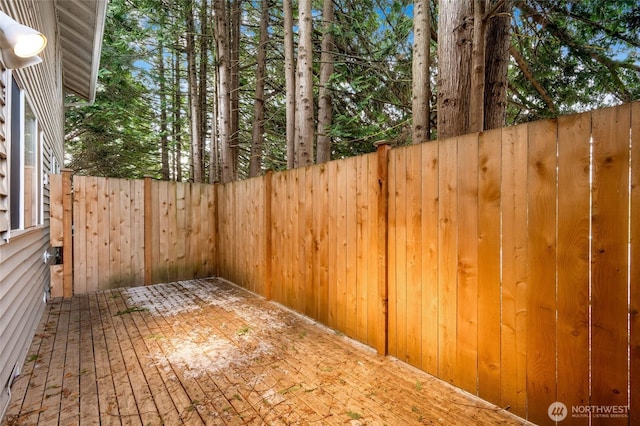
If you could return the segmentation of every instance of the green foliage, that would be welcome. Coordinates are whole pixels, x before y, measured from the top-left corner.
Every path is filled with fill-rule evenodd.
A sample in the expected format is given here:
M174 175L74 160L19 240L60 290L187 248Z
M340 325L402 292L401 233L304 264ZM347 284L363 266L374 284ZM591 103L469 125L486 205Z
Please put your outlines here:
M157 175L160 168L160 107L168 107L167 131L171 132L170 149L175 150L189 139L185 96L177 105L174 98L176 93L185 94L184 30L183 9L191 0L112 0L109 5L98 91L95 105L69 108L67 115L67 151L70 155L68 166L81 173L109 176L138 177L147 174ZM640 99L640 7L636 0L605 1L599 0L512 0L512 45L522 55L535 80L546 92L549 99L544 98L527 75L512 60L509 70L508 124L516 123ZM341 0L335 2L335 22L332 29L335 41L335 70L330 82L333 99L332 158L341 158L373 151L375 141L386 140L399 145L411 142L412 2L408 0ZM282 8L275 1L271 4L266 68L264 169L286 169L283 28ZM240 45L239 164L241 177L246 176L249 159L253 114L257 44L259 39L260 2L242 2L243 14ZM207 132L211 132L212 108L215 92L214 68L218 62L213 48L207 54L207 97L209 101ZM314 2L314 71L318 76L321 42L321 1ZM167 68L176 59L182 65L177 84L173 74L162 75L158 70L161 59ZM432 1L433 25L437 25L437 2ZM160 78L165 78L166 93L160 93ZM432 84L435 94L437 77L433 65ZM160 44L166 53L161 57L158 52ZM173 163L184 162L185 153ZM438 61L432 42L433 61ZM196 39L213 34L196 34Z
M548 92L558 110L555 114L543 100L520 69L511 66L509 80L511 86L512 102L509 107L509 122L523 122L566 113L577 112L631 101L640 98L640 21L637 17L640 7L635 0L610 1L584 0L579 2L567 0L520 0L515 3L513 43L526 60L536 79Z
M158 175L158 151L153 121L153 111L148 101L149 89L141 82L140 73L135 65L138 55L136 43L141 37L143 30L139 25L138 17L131 15L126 3L122 0L114 0L109 3L96 99L92 105L82 105L68 108L66 115L66 150L68 154L68 167L80 174L115 177L138 178L148 175Z

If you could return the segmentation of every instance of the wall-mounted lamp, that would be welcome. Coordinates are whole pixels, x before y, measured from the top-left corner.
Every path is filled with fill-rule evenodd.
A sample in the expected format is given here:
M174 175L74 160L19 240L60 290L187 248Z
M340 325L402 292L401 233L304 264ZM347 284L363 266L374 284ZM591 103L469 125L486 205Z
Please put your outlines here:
M42 60L38 55L46 46L47 40L45 36L33 28L20 24L4 13L0 11L0 53L2 62L7 69L11 69L27 67L41 62Z

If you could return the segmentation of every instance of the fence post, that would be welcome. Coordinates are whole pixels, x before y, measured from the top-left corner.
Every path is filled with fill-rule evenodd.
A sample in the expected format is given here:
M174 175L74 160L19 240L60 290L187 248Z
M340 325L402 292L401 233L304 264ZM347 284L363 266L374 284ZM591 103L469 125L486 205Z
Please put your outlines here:
M378 335L376 341L376 349L379 354L386 355L388 350L388 243L388 153L391 148L389 144L385 142L377 143L377 175L379 186L377 213L378 235L377 247L378 273L378 292L379 314Z
M265 293L264 297L268 300L271 300L272 273L272 194L272 180L273 172L269 169L264 176L264 208L265 250L264 277Z
M63 216L63 297L68 298L73 296L73 231L72 227L73 221L73 207L72 184L72 170L68 169L61 170L62 178L62 194Z
M152 217L153 209L151 205L151 194L152 178L149 176L144 176L144 216L143 220L144 232L144 285L147 286L152 284L152 271L151 267L152 261Z

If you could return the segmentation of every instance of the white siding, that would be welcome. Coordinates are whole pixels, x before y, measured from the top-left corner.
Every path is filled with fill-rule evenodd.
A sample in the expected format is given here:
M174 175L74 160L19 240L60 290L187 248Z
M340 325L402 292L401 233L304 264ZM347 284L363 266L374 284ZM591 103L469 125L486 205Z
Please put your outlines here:
M21 369L29 345L44 308L43 297L49 282L49 267L43 261L43 253L49 246L49 198L49 187L44 187L43 191L44 213L44 225L12 236L8 242L0 238L0 421L4 415L9 395L6 385L10 379L12 371ZM0 0L0 9L22 23L35 28L45 34L48 40L47 48L41 55L43 63L25 69L12 71L14 76L22 85L44 133L43 157L44 173L49 173L50 158L54 155L59 164L63 164L64 118L60 47L56 37L55 2L32 0L10 1Z

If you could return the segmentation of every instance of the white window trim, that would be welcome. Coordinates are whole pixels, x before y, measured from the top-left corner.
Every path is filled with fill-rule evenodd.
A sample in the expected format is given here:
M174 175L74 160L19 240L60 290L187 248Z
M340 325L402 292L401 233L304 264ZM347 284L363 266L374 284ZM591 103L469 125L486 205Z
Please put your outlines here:
M12 80L15 80L17 86L19 91L20 112L19 123L20 139L19 144L22 150L19 154L19 166L21 173L24 173L25 167L25 157L24 153L25 143L25 126L26 108L27 102L34 115L36 134L37 139L35 145L36 151L36 163L39 167L36 179L37 184L36 203L38 204L33 206L38 213L36 223L25 229L25 183L24 174L22 174L19 182L18 195L19 209L21 213L18 219L18 229L8 229L5 241L8 242L11 238L41 227L44 223L44 187L42 177L44 173L43 138L43 132L40 128L38 117L32 103L27 95L25 88L18 76L8 73L7 94L7 126L6 133L10 138L12 134L13 117L12 114L13 85ZM11 192L12 184L11 179L13 172L11 169L11 161L9 161L8 186L9 184L9 199L16 195ZM9 143L7 148L8 152L8 158L12 158L12 143Z

